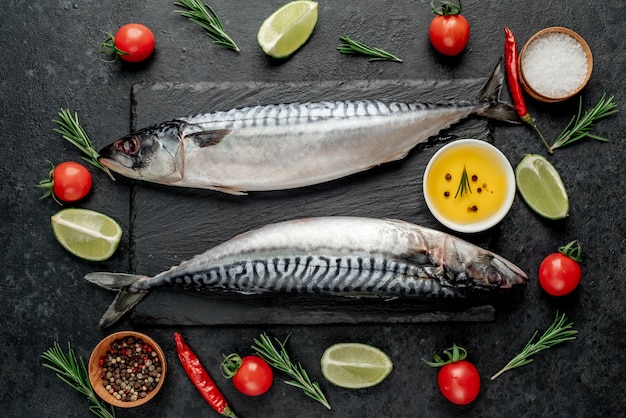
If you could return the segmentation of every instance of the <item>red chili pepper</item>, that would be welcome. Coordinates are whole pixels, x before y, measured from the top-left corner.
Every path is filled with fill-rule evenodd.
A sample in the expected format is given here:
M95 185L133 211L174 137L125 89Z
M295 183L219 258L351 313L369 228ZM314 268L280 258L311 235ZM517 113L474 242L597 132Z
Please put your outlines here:
M224 416L232 418L237 418L213 380L202 366L199 360L183 340L182 336L178 333L174 333L174 337L176 344L178 356L184 369L192 382L203 397L211 406L214 410Z
M521 86L518 77L518 60L516 40L511 30L505 26L504 28L506 37L505 42L505 63L507 80L511 96L514 102L515 108L522 121L526 123L534 129L550 152L551 153L550 147L547 143L541 132L533 121L527 110Z

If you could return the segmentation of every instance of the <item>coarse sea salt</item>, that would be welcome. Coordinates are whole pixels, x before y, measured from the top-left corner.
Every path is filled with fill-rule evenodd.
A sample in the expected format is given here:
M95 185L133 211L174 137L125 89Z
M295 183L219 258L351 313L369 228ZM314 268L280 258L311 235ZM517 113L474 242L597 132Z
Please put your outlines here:
M562 33L547 33L539 36L528 45L524 54L521 64L525 80L536 92L544 96L555 99L565 97L576 91L585 81L588 69L587 56L581 44L570 35Z

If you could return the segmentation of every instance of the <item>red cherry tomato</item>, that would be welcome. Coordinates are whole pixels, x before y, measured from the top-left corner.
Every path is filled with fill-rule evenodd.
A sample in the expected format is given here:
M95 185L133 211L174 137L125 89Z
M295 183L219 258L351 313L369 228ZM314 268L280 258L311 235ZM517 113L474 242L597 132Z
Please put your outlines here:
M470 38L470 26L465 17L461 15L461 5L457 6L448 2L444 2L443 6L439 9L435 9L433 4L433 12L437 14L431 22L429 29L429 38L434 48L440 53L449 56L453 56L458 54L464 50Z
M44 198L52 195L56 201L73 202L79 200L85 197L91 189L92 183L92 177L89 171L83 165L73 162L63 162L56 167L49 161L51 169L48 179L40 181L37 187L48 190L41 198Z
M81 199L85 197L91 188L92 184L92 177L89 171L83 165L73 162L63 162L54 168L52 177L53 181L52 189L55 196L60 200L67 202L73 202Z
M578 256L572 257L571 253L561 252L551 254L544 258L539 268L538 276L541 287L549 294L553 296L562 296L570 293L577 287L580 281L582 274L581 268L579 263L580 259L580 247L578 244ZM560 247L559 252L567 247ZM574 241L567 246L573 245Z
M114 41L115 45L119 50L125 52L120 55L120 59L130 62L138 62L147 59L153 52L155 44L155 39L151 30L147 27L141 24L135 23L131 23L123 26L119 29L115 35Z
M113 37L110 33L100 47L100 52L107 54L112 55L128 62L139 62L145 60L152 54L155 44L155 39L151 30L144 25L136 23L132 23L121 26Z
M246 356L241 358L236 354L232 354L227 356L221 366L223 375L228 378L232 378L233 383L236 389L242 393L249 396L258 396L268 391L273 382L273 374L272 370L266 361L257 356Z
M478 371L473 364L465 360L462 360L445 365L441 368L438 374L438 385L443 396L451 402L458 405L466 405L474 401L478 395L480 390L480 379Z
M467 351L463 348L454 344L452 348L443 351L447 358L445 360L435 353L433 362L422 359L424 362L432 367L440 367L437 380L439 388L444 397L454 404L461 405L467 405L475 400L480 390L480 376L475 366L465 359L467 355Z

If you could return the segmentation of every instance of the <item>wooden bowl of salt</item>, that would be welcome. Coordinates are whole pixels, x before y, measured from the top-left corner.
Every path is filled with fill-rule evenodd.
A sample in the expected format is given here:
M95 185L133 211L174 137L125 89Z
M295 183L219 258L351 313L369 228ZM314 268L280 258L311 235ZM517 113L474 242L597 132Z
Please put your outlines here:
M593 65L592 53L586 41L577 33L567 28L561 27L549 27L538 32L529 39L520 52L519 63L520 82L530 96L540 101L550 103L564 101L578 94L585 87L591 76Z

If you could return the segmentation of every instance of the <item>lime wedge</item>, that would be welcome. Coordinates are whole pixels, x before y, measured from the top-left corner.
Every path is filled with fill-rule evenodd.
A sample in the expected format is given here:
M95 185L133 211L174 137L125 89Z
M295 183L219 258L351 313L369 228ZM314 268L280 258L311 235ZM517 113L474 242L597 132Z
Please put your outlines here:
M266 19L262 24L257 35L257 41L265 53L270 56L276 58L285 58L293 53L307 41L316 25L318 17L318 3L311 1L293 1L286 4L277 10Z
M321 359L321 367L323 376L330 382L339 387L355 389L371 387L378 384L382 381L389 375L393 368L391 360L387 354L375 347L366 344L356 343L338 343L326 349Z
M552 164L543 156L535 154L527 154L517 166L515 170L517 187L520 194L530 208L543 217L554 220L564 218L568 215L569 207L569 202L567 192L559 174Z
M61 210L51 217L51 222L54 235L61 245L72 254L83 259L93 261L102 261L110 258L118 247L122 234L122 228L115 220L101 213L87 209L70 208Z

